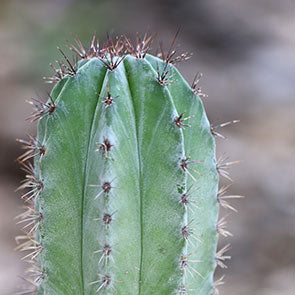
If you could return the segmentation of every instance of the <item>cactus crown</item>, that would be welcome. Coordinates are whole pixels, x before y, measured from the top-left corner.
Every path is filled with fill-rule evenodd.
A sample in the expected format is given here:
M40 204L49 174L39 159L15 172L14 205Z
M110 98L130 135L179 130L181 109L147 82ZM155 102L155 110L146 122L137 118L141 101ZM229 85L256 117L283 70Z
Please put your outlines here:
M22 196L25 202L25 212L18 217L19 223L24 224L25 235L17 238L20 250L26 252L23 259L30 262L30 280L33 287L22 294L162 294L213 294L221 281L213 282L213 275L216 264L225 267L227 246L216 252L218 235L232 235L225 228L226 222L223 218L218 222L219 204L230 209L234 209L227 201L224 188L218 192L218 172L229 178L226 169L231 163L216 163L214 136L222 136L208 122L201 99L205 97L198 85L200 75L196 76L192 86L188 85L175 67L175 63L189 58L189 54L176 55L173 42L166 55L161 47L159 58L148 54L155 38L146 34L133 43L125 36L112 41L109 37L102 48L94 36L87 50L78 39L75 45L69 43L69 48L81 59L73 65L60 48L64 61L51 66L55 73L54 77L46 78L50 82L57 82L46 103L35 99L31 100L36 110L27 118L32 121L38 121L38 138L30 136L28 140L20 140L26 152L18 158L27 174L26 178L19 189L28 189ZM34 166L27 162L33 158Z

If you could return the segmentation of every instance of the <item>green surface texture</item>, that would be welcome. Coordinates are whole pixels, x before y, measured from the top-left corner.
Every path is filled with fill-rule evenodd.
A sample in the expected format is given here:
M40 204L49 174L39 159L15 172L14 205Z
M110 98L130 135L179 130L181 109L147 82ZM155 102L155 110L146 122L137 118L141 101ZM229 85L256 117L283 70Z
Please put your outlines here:
M37 290L38 295L79 295L86 294L155 295L186 294L208 295L213 293L213 278L217 240L216 226L218 215L217 189L218 183L215 154L215 142L201 101L173 65L169 65L175 81L168 85L161 85L157 79L158 73L166 66L162 60L150 55L143 58L127 55L116 69L110 70L97 57L81 62L76 74L62 79L53 89L51 95L56 105L54 112L41 118L38 124L38 141L47 148L44 156L34 156L35 173L43 183L43 188L33 206L44 216L37 233L37 238L43 249L37 260L38 266L44 270L45 275ZM180 128L174 121L183 112L192 118L186 121L191 127ZM188 205L180 201L188 189L190 193ZM189 157L189 161L201 161L187 165L187 169L183 169L182 162ZM184 237L183 227L189 228L189 236ZM112 99L110 104L105 104L108 96Z

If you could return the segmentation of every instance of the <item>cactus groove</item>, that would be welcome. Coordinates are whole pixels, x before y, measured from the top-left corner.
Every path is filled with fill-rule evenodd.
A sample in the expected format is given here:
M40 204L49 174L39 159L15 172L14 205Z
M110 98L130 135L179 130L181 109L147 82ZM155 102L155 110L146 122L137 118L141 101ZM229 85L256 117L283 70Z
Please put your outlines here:
M162 51L162 59L148 53L154 38L146 36L141 40L138 36L135 45L127 37L108 41L101 50L93 37L89 50L85 50L78 39L68 47L82 59L74 66L60 49L66 63L58 62L59 68L51 65L56 75L48 80L56 83L46 103L33 100L36 110L28 119L39 122L37 138L30 137L29 141L19 140L24 145L25 153L18 158L28 175L21 187L32 189L22 196L27 204L25 213L19 216L20 221L33 220L26 235L17 239L25 241L17 247L22 251L28 251L24 258L33 264L31 271L32 288L22 294L57 295L78 294L135 294L142 295L189 294L206 295L215 293L220 280L214 285L213 278L215 267L228 257L223 255L227 248L216 253L218 233L230 233L224 229L224 219L218 224L219 204L231 207L218 192L218 169L227 168L226 164L216 165L214 132L208 120L200 97L205 97L195 83L190 87L175 67L174 63L188 58L186 54L175 58L172 45L166 56ZM26 161L34 157L34 167Z

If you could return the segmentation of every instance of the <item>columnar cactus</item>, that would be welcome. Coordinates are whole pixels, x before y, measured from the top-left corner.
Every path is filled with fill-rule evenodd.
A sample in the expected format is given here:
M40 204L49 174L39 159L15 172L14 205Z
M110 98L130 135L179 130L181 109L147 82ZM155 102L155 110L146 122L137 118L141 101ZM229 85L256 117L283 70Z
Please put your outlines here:
M23 293L55 295L68 294L140 294L145 295L191 294L206 295L214 293L213 273L217 264L224 266L223 261L229 257L223 255L228 246L216 254L218 234L230 235L224 228L225 220L218 221L219 204L230 207L222 193L218 194L218 172L226 173L223 169L232 163L216 164L214 135L218 134L208 121L201 99L203 95L195 80L191 88L173 64L188 57L185 53L177 58L172 47L166 55L162 52L160 58L148 54L153 38L145 36L133 45L126 37L108 41L102 50L93 39L87 52L79 41L70 47L81 59L74 67L61 50L67 64L59 63L59 68L52 67L57 74L50 80L58 83L50 94L47 104L34 99L36 111L28 118L32 121L38 121L38 138L30 137L28 141L21 140L26 151L19 159L28 174L21 188L31 188L22 196L26 203L26 211L18 217L29 229L25 235L17 238L25 240L19 245L20 251L28 251L23 258L33 265L31 269L33 289ZM34 158L34 166L26 163L30 158Z

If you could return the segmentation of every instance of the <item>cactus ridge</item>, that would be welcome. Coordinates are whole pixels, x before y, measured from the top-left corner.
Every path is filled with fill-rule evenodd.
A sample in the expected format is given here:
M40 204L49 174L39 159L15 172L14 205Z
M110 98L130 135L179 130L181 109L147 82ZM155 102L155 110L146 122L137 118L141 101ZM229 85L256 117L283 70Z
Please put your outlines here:
M206 97L199 86L201 74L197 74L190 87L173 65L190 57L187 52L176 57L175 44L178 31L167 53L160 47L159 58L148 54L156 36L146 34L141 38L138 34L134 44L125 35L112 40L109 36L102 48L94 35L87 50L77 38L74 45L68 41L69 49L81 59L74 65L60 48L65 63L59 61L56 66L50 65L56 75L45 79L51 83L57 83L45 103L37 99L31 101L35 111L26 119L38 123L38 136L19 141L25 151L18 159L27 175L25 180L18 189L26 189L22 197L26 204L24 213L17 216L17 223L23 225L24 235L17 237L18 249L26 253L23 259L31 264L29 283L33 286L21 294L201 294L218 294L218 286L223 284L223 277L214 283L213 276L216 265L226 269L225 261L231 258L226 253L230 248L229 244L217 251L218 234L228 237L232 235L226 228L226 218L218 219L219 206L235 211L229 200L240 196L225 196L228 186L218 190L218 173L231 181L227 168L239 161L227 162L223 157L216 163L214 137L224 137L215 130L238 121L236 120L215 126L209 124L200 98ZM30 162L34 158L34 167Z

